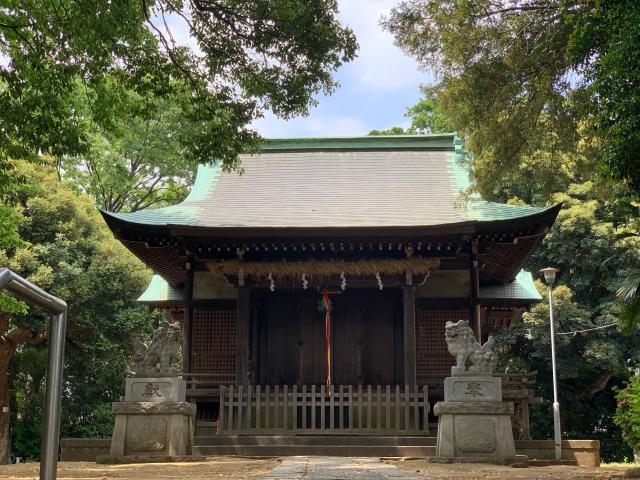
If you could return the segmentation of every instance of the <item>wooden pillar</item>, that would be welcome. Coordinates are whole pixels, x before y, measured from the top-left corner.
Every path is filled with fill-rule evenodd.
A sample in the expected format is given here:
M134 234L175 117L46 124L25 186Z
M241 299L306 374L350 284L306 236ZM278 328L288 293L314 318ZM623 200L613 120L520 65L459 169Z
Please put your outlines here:
M411 386L417 384L416 369L416 344L415 321L415 287L413 284L413 278L411 273L407 271L407 280L406 285L403 289L403 307L404 311L403 315L404 359L404 383Z
M187 373L191 373L192 344L192 310L193 288L193 278L194 274L193 269L193 257L188 257L185 266L185 299L183 323L183 372Z
M479 280L478 257L478 240L472 240L472 247L470 267L470 319L478 342L482 343L481 314L480 310L481 306L479 302Z
M247 385L249 382L248 370L249 350L249 332L250 310L250 288L245 286L239 286L238 289L236 324L236 348L237 352L236 357L236 384L241 385Z

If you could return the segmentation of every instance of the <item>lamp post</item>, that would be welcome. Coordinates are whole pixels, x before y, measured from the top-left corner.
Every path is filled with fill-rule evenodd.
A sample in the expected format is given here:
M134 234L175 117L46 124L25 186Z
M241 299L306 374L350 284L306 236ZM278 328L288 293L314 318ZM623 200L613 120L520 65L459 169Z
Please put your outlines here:
M553 406L554 434L555 456L556 460L561 460L561 438L560 415L557 388L556 358L555 341L555 330L553 312L552 289L555 280L555 276L560 270L550 267L539 270L543 275L548 288L549 309L552 365L553 389L553 397L554 395Z

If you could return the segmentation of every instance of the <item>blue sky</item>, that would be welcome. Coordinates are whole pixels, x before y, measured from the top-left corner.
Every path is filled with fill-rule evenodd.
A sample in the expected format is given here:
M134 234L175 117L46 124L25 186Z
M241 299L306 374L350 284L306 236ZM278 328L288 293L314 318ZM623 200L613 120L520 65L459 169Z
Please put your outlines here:
M341 84L331 97L318 97L319 104L311 110L308 116L295 118L287 121L280 119L269 113L251 125L264 137L355 135L367 134L371 129L382 129L397 125L406 126L410 123L404 115L407 108L417 102L420 97L420 84L433 84L433 75L417 69L417 62L403 53L394 45L392 36L379 26L381 16L389 12L401 0L338 0L340 21L354 30L359 44L358 57L338 70L334 77ZM186 24L175 16L169 16L169 22L173 34L178 43L198 50L195 40L191 38ZM159 19L155 26L162 28Z
M416 61L403 54L393 43L393 37L379 26L379 18L400 0L339 0L340 20L355 31L360 47L357 59L341 68L334 77L341 83L339 88L331 97L319 97L319 105L311 110L307 117L300 117L285 121L268 114L254 123L254 127L265 137L346 135L366 134L372 129L390 127L396 125L406 126L409 122L404 115L407 107L416 103L420 96L419 85L433 83L433 76L418 69Z

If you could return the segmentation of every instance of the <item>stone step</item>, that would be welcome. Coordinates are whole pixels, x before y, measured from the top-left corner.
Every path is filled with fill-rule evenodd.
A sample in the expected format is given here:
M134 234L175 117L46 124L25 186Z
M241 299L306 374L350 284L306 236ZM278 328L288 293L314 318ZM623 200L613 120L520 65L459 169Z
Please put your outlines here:
M416 436L393 436L355 435L223 435L219 436L195 436L193 445L200 446L281 446L285 445L304 446L334 446L338 447L361 446L405 446L436 447L436 437Z
M231 445L193 446L193 455L208 456L216 456L229 455L274 457L287 456L330 456L345 457L349 456L366 457L425 457L435 455L436 446L418 446L364 445L360 444L347 446L331 445Z

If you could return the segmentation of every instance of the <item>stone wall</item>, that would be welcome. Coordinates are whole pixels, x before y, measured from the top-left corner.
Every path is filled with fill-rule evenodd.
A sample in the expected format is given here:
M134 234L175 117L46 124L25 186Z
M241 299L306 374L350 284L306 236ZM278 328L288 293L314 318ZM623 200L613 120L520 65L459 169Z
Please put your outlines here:
M107 438L62 438L61 443L61 461L95 461L98 455L108 455L111 439ZM579 466L595 467L600 465L600 443L596 440L566 440L562 442L563 454L563 459L575 460ZM530 459L549 460L556 458L553 440L515 440L516 453L528 455Z
M579 466L592 467L598 467L600 464L600 442L597 440L564 440L562 443L562 459L569 460L575 460ZM555 449L553 440L515 440L516 453L521 454L528 455L530 459L545 460L551 460L555 459Z
M61 461L85 461L94 462L97 456L104 455L108 455L110 450L111 438L62 438L60 442L61 457Z

